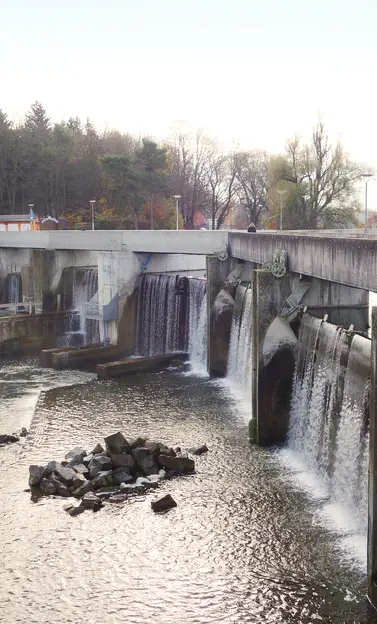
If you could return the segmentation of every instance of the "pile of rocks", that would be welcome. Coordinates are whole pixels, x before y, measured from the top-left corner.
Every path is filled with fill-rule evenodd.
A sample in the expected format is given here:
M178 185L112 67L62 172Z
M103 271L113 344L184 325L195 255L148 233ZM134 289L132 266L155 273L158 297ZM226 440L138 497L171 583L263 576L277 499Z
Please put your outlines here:
M2 447L8 444L14 443L19 441L21 436L22 437L26 437L28 433L27 429L23 427L20 433L18 434L0 434L0 447Z
M89 508L96 511L102 507L104 499L114 503L122 502L132 494L143 493L150 488L157 488L161 479L194 472L195 466L194 460L190 458L178 448L173 449L160 442L139 438L129 443L120 431L105 438L105 449L101 444L97 444L90 453L78 446L67 454L63 462L51 461L46 466L30 465L29 470L29 485L33 488L39 488L41 494L68 497L72 496L81 501L78 506L68 503L63 507L73 517ZM155 501L151 507L156 511L161 511L176 505L175 501L168 495L159 501ZM190 449L189 453L198 455L208 450L204 445L195 449Z

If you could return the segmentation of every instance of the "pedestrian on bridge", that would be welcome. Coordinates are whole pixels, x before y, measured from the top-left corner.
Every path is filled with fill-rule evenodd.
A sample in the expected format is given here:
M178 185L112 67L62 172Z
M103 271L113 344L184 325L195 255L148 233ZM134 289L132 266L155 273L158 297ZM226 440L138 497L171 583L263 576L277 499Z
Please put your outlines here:
M250 233L255 233L256 231L256 227L254 223L255 222L251 222L249 226L247 231Z

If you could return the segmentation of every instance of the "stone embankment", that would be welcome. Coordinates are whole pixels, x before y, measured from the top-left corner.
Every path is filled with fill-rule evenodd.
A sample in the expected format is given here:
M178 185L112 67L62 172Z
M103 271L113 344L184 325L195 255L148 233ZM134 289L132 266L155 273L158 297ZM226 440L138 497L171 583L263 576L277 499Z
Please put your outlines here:
M77 446L65 455L65 462L51 461L45 466L33 465L29 466L29 484L33 491L40 494L75 498L80 501L78 505L68 501L63 507L71 516L75 516L89 509L97 511L102 507L105 500L111 503L120 503L126 501L129 496L146 492L146 490L158 488L160 480L182 475L192 474L195 469L195 461L179 448L173 449L160 442L156 442L140 437L129 443L120 431L105 438L105 447L98 443L91 452ZM177 505L171 495L167 495L151 504L153 511L164 511ZM209 449L203 445L188 451L192 455L201 455Z

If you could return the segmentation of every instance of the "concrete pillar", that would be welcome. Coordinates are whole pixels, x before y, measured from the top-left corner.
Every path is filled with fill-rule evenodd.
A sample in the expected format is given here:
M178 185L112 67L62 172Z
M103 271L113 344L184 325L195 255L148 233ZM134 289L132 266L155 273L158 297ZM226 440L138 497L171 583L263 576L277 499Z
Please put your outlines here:
M372 308L371 357L371 386L370 409L370 437L369 460L369 486L368 509L368 561L367 565L368 579L368 597L371 603L377 608L377 307Z
M212 375L222 377L226 375L230 336L234 299L227 293L223 291L221 303L219 300L219 294L222 290L223 285L231 270L231 260L220 261L216 256L208 256L206 260L206 285L207 307L207 366L208 372Z
M285 281L275 277L268 271L260 269L253 271L252 280L252 386L252 413L253 417L250 426L250 440L261 445L266 445L280 443L284 441L288 425L291 390L295 364L295 360L292 346L289 342L290 330L287 325L287 340L282 336L275 354L267 358L263 351L264 340L268 329L277 316L283 296L281 291L285 291Z

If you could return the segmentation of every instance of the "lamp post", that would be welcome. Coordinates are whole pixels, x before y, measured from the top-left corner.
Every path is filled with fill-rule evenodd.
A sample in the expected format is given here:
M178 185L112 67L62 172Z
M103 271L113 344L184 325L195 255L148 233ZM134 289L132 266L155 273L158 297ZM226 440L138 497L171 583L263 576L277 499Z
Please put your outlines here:
M367 233L368 227L368 214L367 195L369 178L371 178L373 174L368 173L364 173L359 177L365 178L365 195L364 216L364 233Z
M279 190L277 191L280 196L280 231L284 230L283 229L282 224L283 206L283 198L284 194L288 191L284 190Z
M96 200L89 200L89 202L91 205L91 218L92 230L93 232L95 228L94 225L94 205L96 202Z
M179 226L179 199L182 197L179 195L174 195L173 197L176 201L176 229L178 232Z

